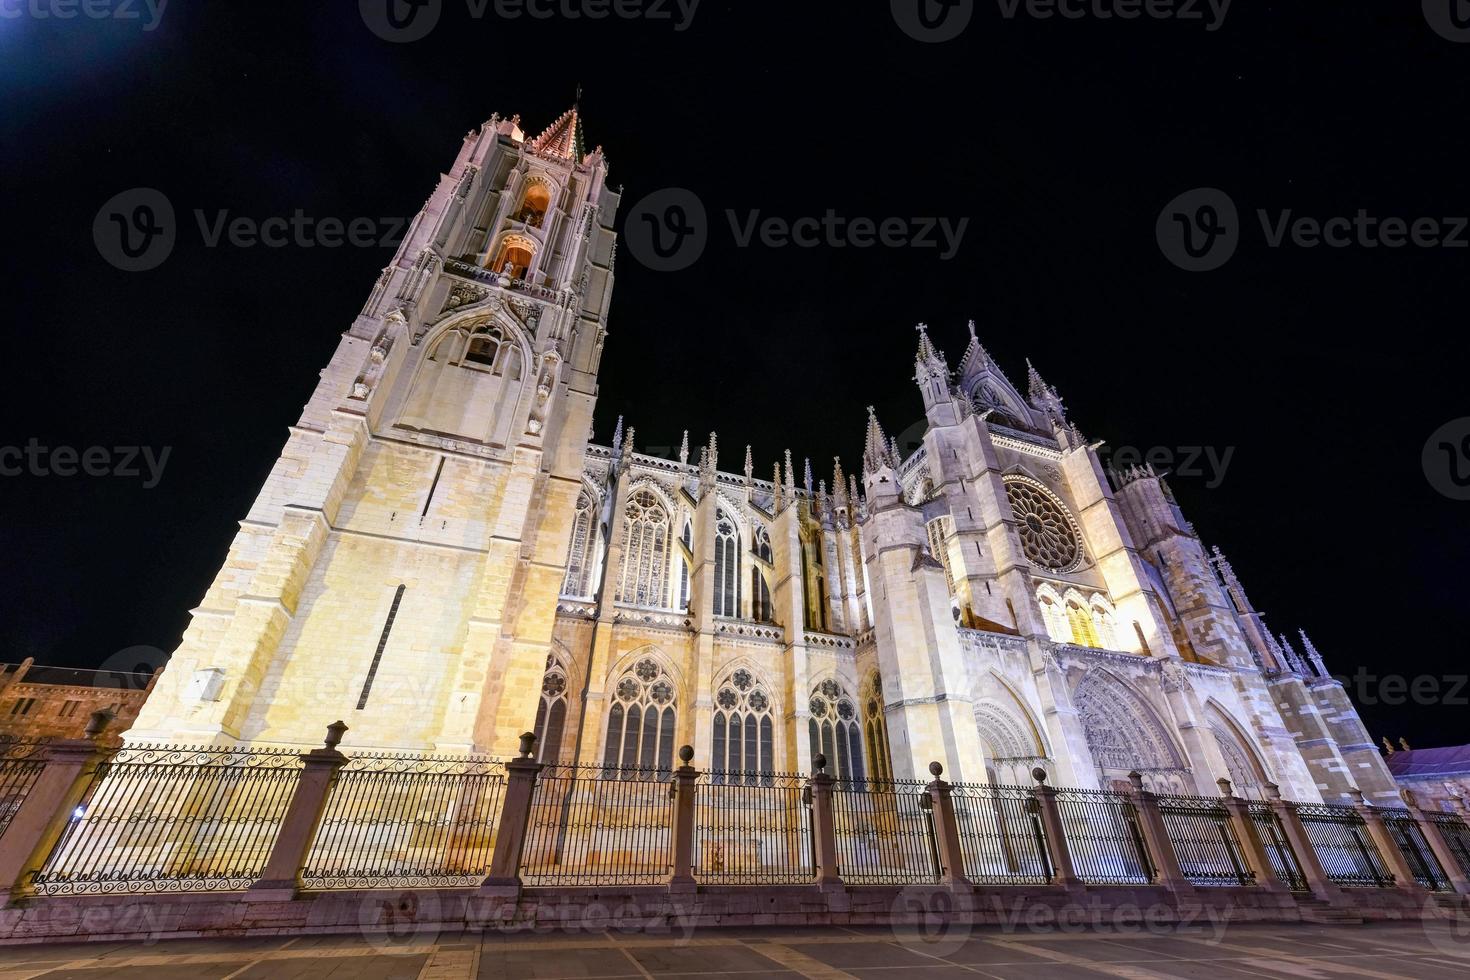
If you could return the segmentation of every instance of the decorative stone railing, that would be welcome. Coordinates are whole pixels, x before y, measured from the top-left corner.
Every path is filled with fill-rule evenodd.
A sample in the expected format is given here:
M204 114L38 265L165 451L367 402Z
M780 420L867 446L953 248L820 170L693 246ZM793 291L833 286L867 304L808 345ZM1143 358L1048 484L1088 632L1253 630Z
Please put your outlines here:
M783 642L785 637L784 628L734 619L716 617L716 634L773 642Z
M673 610L651 608L619 603L613 617L614 623L625 624L633 624L668 629L687 630L692 628L692 622L686 613Z
M558 599L557 608L557 614L573 618L590 619L595 618L597 614L597 605L596 601L563 596Z
M559 303L562 297L557 291L546 287L532 284L522 279L511 279L508 285L502 285L503 275L457 259L445 259L444 270L449 274L496 286L552 303Z
M961 627L958 631L963 646L971 653L978 653L986 651L998 653L1024 653L1026 649L1026 640L1017 636Z
M806 644L810 647L817 647L835 649L853 650L857 645L853 638L848 636L818 632L808 630L804 632Z
M1156 658L1137 653L1099 648L1067 643L1052 643L1048 646L1056 656L1080 659L1104 659L1122 662L1137 666L1141 665L1147 669L1158 669L1162 661Z

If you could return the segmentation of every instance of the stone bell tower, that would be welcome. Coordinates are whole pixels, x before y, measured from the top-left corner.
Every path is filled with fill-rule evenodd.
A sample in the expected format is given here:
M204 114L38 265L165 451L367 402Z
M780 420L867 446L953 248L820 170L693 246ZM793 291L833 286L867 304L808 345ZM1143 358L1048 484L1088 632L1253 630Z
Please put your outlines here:
M316 743L323 725L340 717L350 725L348 745L511 753L534 717L560 591L594 404L613 281L615 193L606 186L607 165L601 149L586 150L580 113L574 106L536 137L522 131L519 118L494 117L470 133L334 353L164 673L129 735L131 741Z

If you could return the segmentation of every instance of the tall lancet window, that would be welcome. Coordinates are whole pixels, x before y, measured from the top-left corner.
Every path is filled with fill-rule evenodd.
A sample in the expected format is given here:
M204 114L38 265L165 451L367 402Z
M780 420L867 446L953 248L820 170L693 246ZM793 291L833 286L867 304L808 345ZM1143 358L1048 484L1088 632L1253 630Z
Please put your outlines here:
M687 611L689 602L690 567L688 560L680 556L680 579L678 609ZM681 537L681 539L686 549L692 549L692 526L686 519Z
M564 595L578 597L589 597L593 588L592 573L598 559L596 552L594 530L597 520L597 502L594 496L584 489L578 495L569 555L567 572L562 591Z
M568 681L566 668L553 655L549 655L546 662L542 693L533 729L536 736L536 758L538 762L555 763L559 759L562 739L566 721Z
M856 708L852 699L836 680L829 679L822 682L813 690L810 701L809 737L812 757L821 754L826 757L829 772L838 778L847 780L864 778L864 770L861 732L856 717Z
M740 612L739 549L738 531L734 523L723 510L716 511L714 615L729 617L738 617Z
M871 761L871 770L874 779L891 781L893 777L884 709L881 675L873 673L864 692L864 722Z
M667 777L672 771L676 722L676 685L655 659L646 657L636 662L613 686L604 751L604 778L614 778L620 769L622 779L633 779L638 769L648 770L657 769L661 777Z
M664 505L652 491L644 489L634 493L628 503L625 515L623 534L624 550L617 600L637 605L663 607L666 603L668 559L670 544L670 516Z
M758 622L773 622L773 605L766 577L758 563L752 562L751 577L752 619ZM753 550L757 558L768 564L773 562L773 554L768 531L761 527L756 527L753 536Z
M765 689L748 669L738 668L729 674L718 687L713 723L711 777L715 781L757 783L763 773L769 784L774 757L771 700Z

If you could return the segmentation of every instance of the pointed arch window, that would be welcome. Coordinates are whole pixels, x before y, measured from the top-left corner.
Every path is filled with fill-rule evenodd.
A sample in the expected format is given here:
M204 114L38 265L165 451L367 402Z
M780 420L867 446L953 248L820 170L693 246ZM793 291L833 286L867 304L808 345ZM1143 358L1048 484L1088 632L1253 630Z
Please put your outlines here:
M661 778L667 778L672 770L676 724L676 685L661 665L652 658L644 657L624 673L612 688L612 706L609 711L604 750L604 777L632 780L639 770L657 770Z
M681 555L680 560L680 577L678 609L687 610L689 602L690 568L688 560ZM686 519L681 537L681 539L686 549L692 549L692 526Z
M1079 602L1073 599L1068 599L1065 610L1073 642L1079 645L1097 649L1101 645L1091 615L1088 609Z
M863 780L865 775L862 737L854 701L835 679L828 679L820 683L812 692L810 700L809 738L812 757L821 754L825 756L832 774L838 778L846 780Z
M717 782L743 782L753 784L763 779L770 784L774 763L774 730L771 700L765 688L748 669L738 668L729 674L718 686L713 720L711 778Z
M1094 596L1090 603L1090 610L1100 648L1112 650L1120 649L1116 631L1116 620L1110 604L1100 596Z
M716 511L714 615L736 618L740 613L739 544L738 528L723 510Z
M774 621L774 609L767 580L761 568L756 562L752 562L751 579L752 620L768 623ZM756 557L769 565L773 562L773 554L768 531L762 527L756 527L753 536L753 549Z
M593 589L592 573L598 560L594 529L597 521L597 501L593 495L584 488L577 497L567 571L562 590L563 595L582 598L590 597Z
M884 709L881 675L874 673L866 686L864 694L863 717L871 760L870 768L874 779L892 781L893 777Z
M666 604L668 562L670 545L670 517L666 508L653 491L643 489L634 493L628 503L624 517L623 539L624 549L617 600L637 605L662 607Z
M559 759L567 712L568 677L566 669L554 655L548 655L541 696L533 730L536 736L536 761L554 763Z
M930 553L943 566L947 587L952 598L957 593L947 541L953 533L954 524L952 516L945 515L929 521L926 527Z

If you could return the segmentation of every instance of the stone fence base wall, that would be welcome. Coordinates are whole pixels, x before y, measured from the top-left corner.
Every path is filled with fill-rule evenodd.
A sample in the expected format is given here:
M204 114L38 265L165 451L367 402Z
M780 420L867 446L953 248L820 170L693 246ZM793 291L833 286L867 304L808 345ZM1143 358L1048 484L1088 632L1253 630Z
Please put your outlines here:
M0 945L68 941L155 941L178 938L340 934L362 935L389 948L432 939L444 932L616 932L693 935L695 931L719 927L885 925L947 931L978 925L1020 932L1054 932L1094 927L1219 929L1232 922L1350 922L1465 917L1464 900L1454 895L1421 896L1403 889L1352 889L1334 906L1252 888L1212 888L1182 897L1163 887L1093 887L1077 889L1044 886L953 890L940 886L702 887L684 890L655 887L526 888L517 895L497 895L474 889L363 890L308 893L281 900L240 893L119 894L23 898L0 910Z

